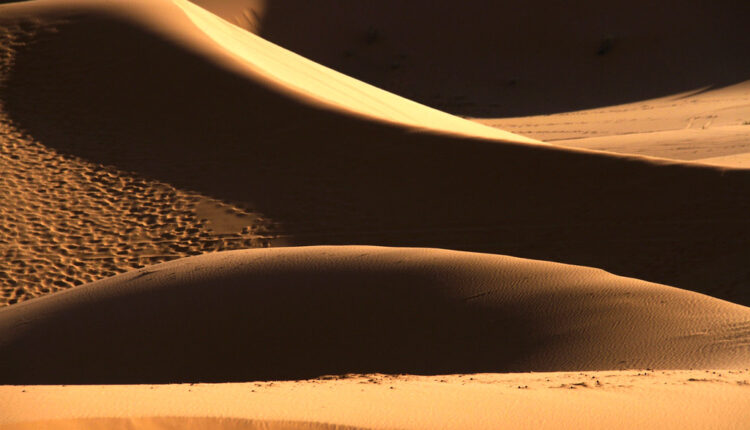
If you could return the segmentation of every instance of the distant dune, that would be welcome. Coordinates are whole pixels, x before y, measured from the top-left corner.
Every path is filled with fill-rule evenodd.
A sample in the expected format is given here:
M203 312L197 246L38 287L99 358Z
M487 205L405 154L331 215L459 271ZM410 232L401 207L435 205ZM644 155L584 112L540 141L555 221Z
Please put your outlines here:
M629 368L685 369L690 368L745 368L750 364L747 347L750 336L750 309L687 291L616 276L594 269L492 255L441 250L353 247L312 247L230 251L187 258L142 269L0 310L0 384L25 384L209 382L295 379L350 373L430 374L525 371L603 370Z
M29 183L24 199L37 194L44 203L11 204L24 209L24 223L41 225L31 241L7 232L8 262L25 257L35 272L53 275L68 266L73 274L58 281L65 286L157 261L223 248L227 241L206 229L189 198L183 207L185 223L169 215L156 196L180 194L153 190L152 183L165 184L235 205L240 212L266 219L263 235L272 244L369 244L434 247L482 251L598 267L614 273L685 288L744 304L750 303L746 244L750 241L750 219L742 215L750 210L748 172L678 164L665 161L554 148L439 113L381 92L356 93L357 82L342 78L333 86L350 85L345 98L330 96L314 78L332 73L239 29L186 2L52 1L3 5L2 21L9 41L3 78L3 114L12 151L21 151L38 141L41 153L8 178L8 189L18 189L18 182ZM90 172L92 181L65 195L46 185L44 162L58 153L95 166L115 166L115 173ZM14 264L5 297L27 297L18 280L33 272ZM64 262L36 249L34 244L51 240L51 249L69 241ZM118 185L124 172L131 172L144 184L131 196L129 187ZM134 226L112 231L105 226L113 220L134 220ZM126 211L110 211L121 198L133 198ZM106 175L113 175L111 189L95 186ZM97 270L80 278L75 264ZM59 229L43 228L60 220L69 221ZM258 245L251 237L237 237L237 242ZM181 239L163 246L164 234ZM123 230L144 235L120 237Z
M642 100L628 104L550 115L508 118L474 118L477 122L523 134L555 145L590 149L609 152L651 156L707 163L730 167L749 167L733 156L750 152L750 80L738 84L718 88L710 86L654 99Z

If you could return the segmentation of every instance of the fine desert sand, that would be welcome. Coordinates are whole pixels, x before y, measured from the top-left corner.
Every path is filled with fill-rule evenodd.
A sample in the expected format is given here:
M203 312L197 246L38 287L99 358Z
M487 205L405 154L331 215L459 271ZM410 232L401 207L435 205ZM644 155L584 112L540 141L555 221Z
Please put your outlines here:
M191 257L151 266L14 306L0 313L0 344L4 350L0 381L19 384L219 382L294 379L349 373L430 374L629 369L743 368L747 361L747 347L750 340L750 309L688 291L615 276L600 270L501 256L442 250L341 246L238 250Z
M469 429L488 430L500 428L540 429L581 428L612 429L655 428L703 429L710 428L743 429L750 418L747 371L643 371L556 372L550 373L443 375L427 376L378 374L330 376L310 380L217 384L66 386L0 386L0 401L8 408L4 430L72 430L135 429L154 430L205 429L250 430L263 429L288 430L419 429ZM35 421L22 421L29 416L35 417Z
M750 37L744 29L750 3L683 1L516 2L229 0L35 0L0 4L0 385L0 428L428 429L433 428L741 428L750 420L750 92Z

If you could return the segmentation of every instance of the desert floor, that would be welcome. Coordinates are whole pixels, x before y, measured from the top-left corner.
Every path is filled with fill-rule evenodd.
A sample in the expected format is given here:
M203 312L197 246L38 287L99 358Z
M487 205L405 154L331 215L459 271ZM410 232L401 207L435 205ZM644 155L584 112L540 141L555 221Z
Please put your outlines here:
M395 0L343 3L333 0L33 0L0 5L0 429L206 428L233 429L624 428L744 428L750 420L750 59L746 21L750 3L724 0L709 6L699 1L528 2Z
M413 376L383 374L327 376L311 380L220 384L100 386L18 386L2 388L0 398L8 408L6 421L20 421L35 417L35 422L8 425L7 429L133 429L211 428L234 429L291 429L424 428L447 429L464 428L491 429L501 427L524 428L611 428L618 429L662 427L671 428L743 428L749 418L747 394L748 371L645 371L574 372ZM47 406L41 410L36 407L41 404Z

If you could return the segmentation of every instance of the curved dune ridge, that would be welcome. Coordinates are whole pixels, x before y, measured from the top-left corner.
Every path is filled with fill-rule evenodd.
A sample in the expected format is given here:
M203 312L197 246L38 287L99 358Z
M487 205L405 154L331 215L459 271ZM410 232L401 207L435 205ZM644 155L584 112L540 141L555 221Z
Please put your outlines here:
M748 308L690 292L612 275L601 270L501 256L442 250L349 246L238 250L186 258L138 270L0 310L0 382L7 384L203 382L293 379L347 373L434 374L484 372L586 370L630 368L745 368L750 362L747 346L750 335Z
M710 5L700 0L664 0L657 3L641 0L580 1L575 3L544 0L513 2L474 0L457 3L451 0L384 0L369 3L326 0L311 2L304 0L192 0L215 13L271 41L346 74L448 112L481 117L520 116L566 112L640 101L710 86L720 87L746 81L750 75L750 61L735 53L750 50L750 42L743 17L750 13L750 3L734 0L718 0Z
M746 126L750 115L747 86L750 75L750 61L735 54L750 49L750 40L741 17L750 13L750 3L721 0L709 6L700 1L662 1L657 4L628 0L593 1L565 4L552 0L536 0L512 3L487 0L464 1L458 8L452 0L408 1L385 0L372 3L327 1L191 0L214 13L254 33L341 72L437 108L474 117L475 121L557 145L685 160L724 166L747 168L750 128Z
M318 103L324 102L355 113L410 126L455 134L517 142L542 144L542 142L482 125L430 108L356 80L277 46L224 20L186 0L174 0L175 4L181 8L195 25L223 48L246 63L263 78L277 83L287 89L293 89L311 98Z
M263 243L301 245L352 243L445 248L487 252L597 267L614 273L685 288L743 304L750 303L746 244L750 241L750 205L745 190L750 189L750 172L566 149L527 143L523 138L480 138L472 131L450 133L439 127L444 118L450 129L468 123L413 104L327 70L242 31L183 1L49 1L4 5L0 15L7 44L2 66L2 128L12 151L23 151L36 144L43 160L26 163L5 180L12 182L35 180L34 190L51 202L43 211L37 201L24 206L8 202L5 212L29 211L24 221L40 230L33 240L14 236L15 227L3 230L7 260L26 259L45 280L69 266L72 274L58 281L61 288L157 261L225 247L225 237L211 235L192 206L182 210L189 223L164 215L159 190L149 189L154 182L206 196L268 220L262 242L251 237L232 237L251 247ZM88 182L66 194L59 190L76 177L49 188L47 155L65 155L67 162L113 167L114 172L86 172L114 183L103 190ZM107 227L114 220L134 221L136 233L158 220L160 232L114 238ZM131 192L123 172L139 177L148 193L136 194L128 211L106 212ZM54 250L65 235L73 238L62 262L40 252L39 243ZM334 89L364 90L362 97L335 98L316 77L331 79ZM157 238L163 235L182 238L200 235L212 243L172 243L167 250ZM28 297L22 289L37 289L39 283L3 280L16 297ZM45 228L61 220L76 220L59 229ZM116 255L106 255L111 238L118 248ZM78 267L93 267L93 274L77 275ZM403 113L414 121L392 119ZM85 218L101 209L101 218Z
M365 117L434 131L508 141L543 144L538 141L466 120L428 107L392 94L322 66L271 43L226 21L186 0L149 0L103 2L99 0L53 0L41 5L32 5L31 9L42 14L58 15L63 18L72 14L100 14L101 18L120 19L153 32L182 43L187 48L227 67L239 67L242 73L251 74L253 79L274 87L278 91L297 98L307 99L314 104ZM7 11L11 17L17 9L22 18L26 8L21 5L9 6Z

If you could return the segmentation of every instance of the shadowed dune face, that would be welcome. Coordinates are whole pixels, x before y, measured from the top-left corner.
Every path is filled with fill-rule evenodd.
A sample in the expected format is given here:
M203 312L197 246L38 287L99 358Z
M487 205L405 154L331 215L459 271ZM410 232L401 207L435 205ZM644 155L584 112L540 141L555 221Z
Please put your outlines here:
M38 19L18 43L3 87L5 113L13 125L50 148L153 178L257 210L284 227L276 232L286 244L331 244L352 243L438 247L491 252L599 267L620 274L695 290L740 303L750 303L747 244L750 240L749 199L750 173L674 165L525 145L507 144L428 133L344 115L274 90L251 75L230 71L179 42L180 34L157 34L133 20L99 12L78 13L55 25Z
M478 0L465 1L437 0L358 2L335 0L312 2L301 0L268 0L258 26L250 27L236 17L239 10L261 10L245 0L197 0L199 4L246 28L258 31L263 37L337 70L428 105L459 114L475 116L519 116L568 111L633 102L709 86L724 86L750 79L750 60L740 53L750 50L745 18L750 12L750 3L740 0L724 0L708 3L700 0L651 2L626 0L561 2L556 0L510 1ZM230 14L229 4L235 5L235 11Z
M491 372L585 370L629 368L730 368L747 366L748 308L678 289L615 276L599 270L501 256L437 250L358 247L306 247L224 252L182 259L142 269L0 310L0 381L5 384L209 382L296 379L345 373L434 374Z

